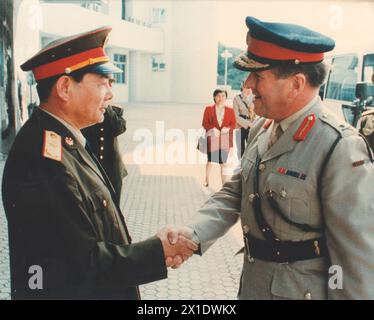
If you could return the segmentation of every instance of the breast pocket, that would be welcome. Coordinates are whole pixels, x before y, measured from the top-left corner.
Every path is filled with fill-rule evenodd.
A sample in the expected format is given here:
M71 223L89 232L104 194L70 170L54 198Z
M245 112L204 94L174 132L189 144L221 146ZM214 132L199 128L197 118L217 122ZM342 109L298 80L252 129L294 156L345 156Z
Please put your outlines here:
M90 201L92 208L92 217L95 224L97 228L97 232L101 239L102 240L106 239L107 240L111 239L112 242L115 237L114 234L118 233L119 227L115 211L116 209L111 197L110 193L105 190L98 189L90 193L89 201Z
M314 189L304 180L273 173L272 172L269 176L265 187L264 194L273 210L278 211L288 219L296 223L309 225L311 222L311 195Z

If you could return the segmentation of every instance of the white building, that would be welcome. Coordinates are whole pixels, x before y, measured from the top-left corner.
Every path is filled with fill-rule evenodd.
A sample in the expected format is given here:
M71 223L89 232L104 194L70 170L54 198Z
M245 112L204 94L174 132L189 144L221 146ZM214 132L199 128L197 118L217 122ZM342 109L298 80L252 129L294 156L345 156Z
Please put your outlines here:
M18 77L26 84L27 75L17 67L34 54L43 46L53 39L89 30L108 24L113 27L107 47L107 51L113 61L124 70L123 75L117 75L117 82L114 87L115 101L120 102L134 101L204 103L211 101L211 95L216 85L217 73L217 57L218 39L215 16L217 11L215 1L180 1L102 0L85 1L69 0L21 0L16 14L15 43L15 63ZM25 90L26 100L30 101L29 90Z

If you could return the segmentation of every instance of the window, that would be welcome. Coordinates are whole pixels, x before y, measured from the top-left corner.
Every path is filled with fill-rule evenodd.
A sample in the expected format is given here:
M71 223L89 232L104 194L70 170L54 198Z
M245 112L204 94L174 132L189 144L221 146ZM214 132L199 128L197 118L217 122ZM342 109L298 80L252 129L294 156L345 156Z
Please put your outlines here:
M102 1L98 0L96 1L82 1L81 6L85 8L93 11L100 12L102 11Z
M358 59L357 55L347 55L333 58L331 70L327 86L326 97L328 99L347 101L353 101L355 98L355 87L358 79L358 74L357 70L358 66Z
M157 72L161 72L165 71L166 67L166 62L165 64L164 58L156 56L153 56L152 59L152 71Z
M372 83L372 77L374 73L374 54L369 54L364 56L363 65L363 70L362 81L370 83Z
M114 65L123 71L122 73L118 73L114 74L114 77L117 84L126 84L126 69L127 57L126 55L118 54L114 54Z
M161 24L165 23L166 13L166 9L160 8L153 8L152 11L152 23L155 24Z
M126 18L126 0L122 0L122 9L121 7L122 11L122 15L121 15L123 20L127 19Z

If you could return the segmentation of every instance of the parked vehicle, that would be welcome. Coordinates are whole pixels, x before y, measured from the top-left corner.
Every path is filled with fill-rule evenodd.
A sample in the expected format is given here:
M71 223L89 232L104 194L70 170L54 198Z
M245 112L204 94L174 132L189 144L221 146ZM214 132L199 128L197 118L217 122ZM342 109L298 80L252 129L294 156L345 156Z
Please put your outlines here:
M374 51L367 53L355 53L339 54L328 58L330 66L326 84L321 88L320 95L325 100L325 105L338 115L355 127L359 126L362 113L374 107L374 85L372 81L374 72Z

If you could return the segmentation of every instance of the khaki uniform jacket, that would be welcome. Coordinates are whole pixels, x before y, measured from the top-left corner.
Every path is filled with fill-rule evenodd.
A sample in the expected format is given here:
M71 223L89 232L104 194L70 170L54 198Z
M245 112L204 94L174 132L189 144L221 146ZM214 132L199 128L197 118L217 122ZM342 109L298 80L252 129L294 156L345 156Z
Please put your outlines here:
M250 126L252 122L248 119L243 118L239 116L242 115L249 117L249 112L248 107L250 104L248 101L248 106L244 103L242 99L240 94L235 97L233 101L233 108L235 115L237 126L237 128L242 128L246 129Z
M281 240L301 241L320 237L324 233L327 240L328 257L324 257L290 263L279 263L262 261L257 259L251 264L245 256L238 296L242 299L374 299L374 207L373 192L374 170L373 159L367 145L355 129L328 113L319 100L284 132L276 143L267 151L267 146L270 133L264 126L265 120L260 120L251 131L250 144L243 155L241 173L236 175L204 204L192 226L201 243L201 251L204 252L240 218L243 227L253 236L259 239L264 238L256 223L252 203L254 188L253 184L255 160L259 152L262 156L259 181L261 197L270 189L275 193L277 202L288 218L296 222L322 228L323 232L304 232L283 220L270 206L268 201L262 200L262 211L267 222ZM295 141L293 137L306 116L312 114L316 115L316 122L303 141ZM332 265L341 266L343 273L343 289L330 289L328 269ZM321 189L317 191L319 173L328 152L338 136L341 137L326 167L321 182ZM305 174L305 180L279 173L279 167Z
M369 110L371 111L364 112L361 119L360 133L368 140L370 147L371 145L372 150L374 150L374 110Z
M13 299L139 299L137 285L165 278L167 274L161 241L155 237L132 245L123 215L113 199L114 191L83 146L77 141L69 130L57 120L36 107L31 117L20 130L11 149L5 166L2 185L3 201L8 222L11 276L11 294ZM62 161L51 159L45 156L45 130L51 131L60 136L62 141ZM43 273L43 288L32 290L29 285L29 268L34 265L41 266ZM51 147L47 142L47 151L56 156L55 150L59 150L58 142Z

